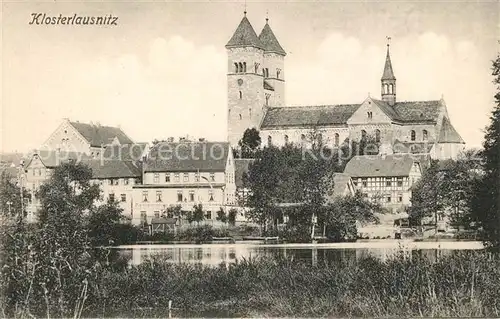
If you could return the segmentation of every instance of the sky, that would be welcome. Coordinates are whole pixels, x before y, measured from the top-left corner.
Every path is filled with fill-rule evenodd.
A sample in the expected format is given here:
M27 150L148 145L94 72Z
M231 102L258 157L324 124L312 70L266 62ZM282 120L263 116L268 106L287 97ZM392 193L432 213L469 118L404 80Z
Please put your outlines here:
M385 59L386 37L391 36L391 59L397 82L398 100L432 100L444 97L452 123L470 148L480 146L494 105L491 62L497 56L500 31L499 3L495 1L385 2L291 1L255 2L245 1L121 1L70 2L66 1L34 2L2 1L2 79L0 135L0 149L4 151L26 151L39 147L66 117L72 120L120 126L136 143L176 136L204 137L211 140L226 139L227 89L227 56L225 46L241 20L246 6L247 16L258 35L262 29L267 15L270 25L287 54L285 61L286 105L308 105L360 103L368 96L380 98L380 80ZM93 16L112 15L118 18L116 26L29 25L33 13L44 13L51 16Z

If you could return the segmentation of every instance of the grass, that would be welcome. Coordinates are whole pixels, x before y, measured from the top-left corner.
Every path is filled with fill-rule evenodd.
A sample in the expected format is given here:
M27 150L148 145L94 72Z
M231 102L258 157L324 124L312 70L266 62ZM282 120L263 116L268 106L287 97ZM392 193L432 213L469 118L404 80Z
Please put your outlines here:
M120 271L103 271L94 292L87 302L84 316L164 317L168 315L167 305L170 299L173 303L173 316L189 317L230 317L235 316L258 317L340 317L434 316L447 317L498 317L500 308L498 293L500 289L500 261L483 252L468 252L462 254L445 257L434 263L424 258L405 258L402 254L385 261L368 257L354 262L342 262L313 266L288 259L258 259L242 260L235 264L216 267L166 263L159 259L152 259L136 267Z

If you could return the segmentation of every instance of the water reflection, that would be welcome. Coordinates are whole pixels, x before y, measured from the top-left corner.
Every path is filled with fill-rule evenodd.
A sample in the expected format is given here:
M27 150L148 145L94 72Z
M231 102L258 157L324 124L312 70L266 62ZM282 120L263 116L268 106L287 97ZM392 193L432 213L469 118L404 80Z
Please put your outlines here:
M310 262L313 266L325 262L329 263L342 262L353 263L362 257L373 256L385 260L396 254L401 254L406 257L422 257L434 261L445 255L449 255L456 251L482 249L482 244L475 242L465 242L460 244L454 243L448 245L435 242L433 246L428 243L405 245L397 245L384 243L384 245L373 243L358 243L346 245L338 244L314 245L264 245L256 243L249 244L245 243L229 244L197 245L141 245L120 247L120 254L127 259L129 264L137 265L152 256L158 256L168 262L177 263L196 263L215 266L224 263L232 263L238 260L253 258L282 257Z

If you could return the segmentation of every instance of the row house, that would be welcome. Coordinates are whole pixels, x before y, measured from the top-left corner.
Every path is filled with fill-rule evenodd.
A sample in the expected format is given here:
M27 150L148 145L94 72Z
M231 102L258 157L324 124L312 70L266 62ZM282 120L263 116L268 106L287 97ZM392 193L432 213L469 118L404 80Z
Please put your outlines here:
M100 186L101 191L101 195L97 204L102 204L109 201L117 202L119 207L123 210L123 215L131 219L133 215L133 196L132 192L135 185L141 184L142 172L140 166L131 161L113 160L102 161L100 160L92 160L83 162L92 169L92 182Z
M236 201L235 173L233 156L228 142L183 142L179 143L161 142L153 146L143 164L143 176L141 185L134 185L133 198L134 203L132 223L137 224L145 222L151 223L151 219L160 217L171 206L180 205L184 211L191 211L195 205L201 204L205 213L205 220L212 220L216 218L216 212L222 208L227 211L227 205L234 205Z
M421 167L418 157L406 154L388 155L384 156L374 155L356 156L351 159L346 166L344 172L350 176L356 189L361 191L365 196L374 200L379 200L383 206L393 213L398 212L403 212L410 204L412 186L420 179L422 174Z

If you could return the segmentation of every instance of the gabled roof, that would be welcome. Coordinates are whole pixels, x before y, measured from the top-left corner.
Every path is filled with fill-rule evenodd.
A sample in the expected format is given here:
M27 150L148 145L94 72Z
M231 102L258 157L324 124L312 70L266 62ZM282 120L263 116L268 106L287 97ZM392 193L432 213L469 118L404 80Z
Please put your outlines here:
M254 162L254 159L234 159L235 169L235 183L237 188L243 188L243 176L248 173L250 164Z
M443 100L430 100L428 101L410 101L396 102L393 108L398 116L398 120L402 122L431 122L436 123L439 117L440 111L443 106Z
M28 159L24 166L27 167L31 164L32 160L36 157L40 159L44 166L48 168L53 168L59 166L62 162L66 162L69 160L73 160L77 162L90 159L91 157L85 153L75 152L63 150L38 150L33 152L28 155Z
M102 158L105 160L112 160L135 161L142 161L142 156L148 144L149 143L135 143L133 144L115 145L111 145L107 146L103 154Z
M381 80L396 80L394 74L390 57L389 46L388 44L387 49L387 51L385 64L383 74Z
M116 127L96 125L92 124L76 122L69 122L69 124L75 128L90 144L91 147L101 147L101 145L107 145L111 143L116 137L121 144L132 144L133 142L120 128Z
M385 155L387 156L374 155L355 156L346 165L344 172L352 177L374 177L397 176L409 176L410 171L415 161L410 155L400 155Z
M456 143L465 144L465 143L461 137L451 124L448 118L444 117L442 123L441 128L437 142L440 143Z
M265 49L264 46L259 39L255 31L249 21L245 15L231 38L227 44L226 43L226 48L251 46L262 49Z
M142 174L141 169L135 165L132 161L111 160L107 160L103 161L99 160L88 160L86 161L82 161L82 163L88 165L92 170L92 177L95 179L120 178L139 178Z
M275 36L267 21L258 38L264 46L265 52L269 52L276 53L281 55L286 56L286 53Z
M360 104L350 104L348 105L336 105L314 106L286 107L280 107L268 108L262 123L261 125L261 129L271 129L277 127L317 126L340 125L345 125L354 112L359 108Z
M175 143L161 142L152 147L144 167L145 172L195 172L199 170L201 172L223 172L226 168L227 158L231 150L228 142L195 142Z

